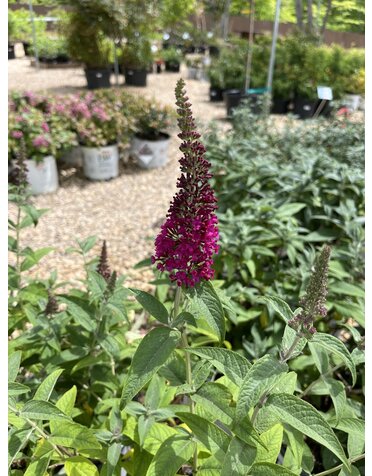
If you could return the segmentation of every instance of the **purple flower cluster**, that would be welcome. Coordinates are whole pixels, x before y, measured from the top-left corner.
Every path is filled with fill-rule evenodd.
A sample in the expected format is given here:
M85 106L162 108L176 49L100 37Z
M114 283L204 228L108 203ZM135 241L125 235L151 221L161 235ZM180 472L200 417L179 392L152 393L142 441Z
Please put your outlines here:
M298 331L300 330L306 335L312 335L316 333L316 329L313 325L315 318L319 316L324 317L327 315L327 310L325 306L328 289L328 270L331 251L331 246L325 245L322 250L315 263L313 272L310 277L305 296L300 299L300 304L302 308L301 313L297 315L288 322L290 326Z
M23 136L23 132L18 130L15 130L11 132L11 136L16 139L21 139Z
M183 156L180 160L181 175L177 182L178 191L172 200L165 223L161 226L161 230L155 241L155 254L152 258L153 263L157 262L157 268L162 271L168 271L171 280L176 281L178 286L192 287L202 280L210 280L213 276L213 254L219 252L217 243L219 236L215 211L217 207L214 193L209 183L211 175L209 171L210 163L204 158L205 148L198 139L200 135L197 131L184 86L184 82L181 78L176 85L176 101L178 117L178 124L181 131L178 135L183 142L180 147Z

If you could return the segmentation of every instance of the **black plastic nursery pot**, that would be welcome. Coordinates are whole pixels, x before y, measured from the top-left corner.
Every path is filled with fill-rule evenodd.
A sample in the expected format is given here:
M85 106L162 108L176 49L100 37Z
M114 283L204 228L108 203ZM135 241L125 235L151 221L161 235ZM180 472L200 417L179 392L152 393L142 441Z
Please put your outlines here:
M31 43L27 42L24 41L23 43L22 41L23 45L25 56L32 56L30 51L31 45Z
M224 92L223 95L226 107L227 117L230 118L232 117L232 113L235 108L239 106L240 103L243 96L243 94L241 90L237 89L229 89Z
M308 99L299 97L296 97L294 101L294 108L293 113L298 116L299 116L300 119L304 119L311 118L314 114L316 110L316 107L318 102L313 100Z
M210 101L214 102L223 101L223 94L224 90L220 88L211 86L209 90L209 95Z
M288 112L288 108L290 101L289 99L277 98L274 97L272 100L271 111L272 114L287 114Z
M209 46L209 52L210 56L217 57L218 57L220 53L220 49L216 46Z
M175 61L165 61L165 70L169 72L179 72L180 70L180 63Z
M8 60L13 59L15 59L15 46L12 44L8 43Z
M108 68L85 68L85 73L87 81L87 85L88 89L93 90L91 89L107 88L111 87L110 80L111 70Z
M127 68L124 73L125 77L125 81L126 85L138 86L142 87L147 85L147 70L144 70L132 69Z

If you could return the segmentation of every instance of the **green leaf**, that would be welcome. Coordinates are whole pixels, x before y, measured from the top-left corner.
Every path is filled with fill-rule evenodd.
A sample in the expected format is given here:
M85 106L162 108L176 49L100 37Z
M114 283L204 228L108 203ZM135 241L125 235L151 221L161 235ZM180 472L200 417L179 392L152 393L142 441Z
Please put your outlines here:
M113 475L121 454L122 444L120 443L112 443L109 447L107 451L107 476L113 476Z
M22 261L21 266L21 271L25 271L36 265L41 259L52 251L53 251L53 248L49 247L44 247L46 248L42 248L35 251L28 251L27 254L26 258Z
M232 402L232 396L228 389L222 385L217 383L207 382L191 397L195 402L201 405L223 423L229 426L232 422L234 414L234 408L231 406Z
M350 434L354 434L360 438L364 439L365 433L365 421L355 418L344 418L338 422L336 421L330 421L330 425L337 429Z
M301 432L293 428L289 427L289 429L286 429L286 435L288 442L286 450L283 461L283 465L289 469L297 474L301 472L303 456L304 455L305 445L304 438Z
M352 377L353 387L356 382L356 370L355 365L348 350L341 340L331 335L327 334L320 333L316 333L311 341L313 345L317 345L327 350L328 353L333 353L340 357L351 373Z
M78 300L75 300L73 296L69 296L69 298L64 297L60 296L59 299L61 302L67 304L67 310L66 308L67 313L71 315L74 319L76 323L80 325L85 329L90 332L95 331L95 321L94 316L89 315L79 304L77 304Z
M47 471L49 464L51 458L52 452L49 452L41 457L37 458L37 460L31 462L28 467L25 473L24 472L24 476L44 476Z
M238 420L243 419L251 408L255 406L264 392L272 388L279 380L288 369L287 364L278 362L278 360L271 355L265 355L253 364L253 365L248 372L241 386L237 402L235 419Z
M292 202L294 203L286 203L279 207L276 211L276 216L279 218L283 218L293 216L305 207L306 207L306 204L302 203L298 203Z
M68 416L72 416L72 414L74 407L77 394L77 389L74 385L71 389L66 392L60 397L56 403L56 407L61 410L64 414ZM50 424L51 431L53 434L56 429L58 424L54 423L51 419Z
M339 420L342 416L347 405L346 392L343 384L339 381L335 379L328 377L323 377L322 379L326 386L327 390L327 394L331 397L335 410L336 415L336 419Z
M310 404L292 395L286 394L274 394L269 397L266 404L282 423L286 423L326 447L332 452L345 464L350 466L343 449L332 429L320 413Z
M98 470L96 466L88 459L81 456L75 456L70 458L66 461L64 466L67 476L99 476Z
M326 374L329 368L329 363L328 352L326 349L319 346L313 345L311 341L308 344L310 350L315 364L318 370L321 375Z
M263 296L265 297L261 297L256 301L265 303L268 307L270 307L287 323L293 317L293 313L289 306L286 302L279 298L274 296Z
M26 445L34 430L33 428L29 428L25 430L21 429L11 433L8 444L8 466L10 467L15 459L17 455L25 445Z
M169 315L167 310L163 304L156 298L152 295L144 291L139 290L131 288L129 288L131 292L135 295L136 299L143 307L148 313L154 317L160 322L168 326L169 320Z
M56 383L61 374L62 374L63 370L59 369L57 369L42 382L36 391L33 400L39 400L48 401L50 397Z
M267 449L265 449L261 446L257 446L257 455L255 461L256 463L263 462L275 463L280 452L281 447L283 438L283 426L280 424L276 424L266 431L260 434L260 439L265 445Z
M195 443L189 438L179 435L174 435L163 442L154 457L145 476L173 476L178 472L179 468L191 458L195 449Z
M187 348L186 350L202 358L211 362L217 370L221 372L229 378L234 383L239 386L241 385L251 366L248 360L244 357L236 352L224 348L206 347L200 347L198 348Z
M207 326L217 337L220 343L222 343L225 337L225 320L224 311L220 300L213 286L210 282L204 282L190 289L186 292L190 299L190 311L194 316L196 320L200 319L205 320Z
M20 351L16 351L11 354L8 359L8 381L10 382L14 382L18 374L19 369L21 361L22 352Z
M93 247L95 244L97 240L97 237L95 236L91 236L83 240L76 239L78 240L76 240L79 245L81 249L84 254L88 253Z
M249 476L298 476L289 470L282 466L270 463L258 463L253 465L249 472Z
M194 317L191 313L183 311L185 312L182 312L174 319L172 323L172 327L179 327L185 324L186 323L196 327L197 325Z
M350 317L357 321L364 329L365 325L365 314L364 307L360 304L353 302L340 301L333 303L333 305L337 312L338 312L345 317Z
M254 461L256 456L257 449L254 447L247 444L236 437L233 437L230 443L225 456L222 467L221 475L238 476L246 476Z
M338 475L339 476L360 476L360 474L361 474L356 466L351 466L351 471L350 471L343 465L342 469L341 470Z
M61 410L59 410L56 406L49 402L40 400L32 400L25 403L20 413L20 417L27 418L34 420L48 420L57 419L59 420L68 418Z
M243 441L249 445L254 446L259 445L263 447L265 451L269 450L261 439L259 434L253 425L248 415L246 417L238 421L235 421L233 425L232 430L235 434L237 436Z
M217 459L222 462L230 441L230 437L221 429L216 425L209 421L197 415L186 412L176 412L180 419L186 423L196 437L213 455Z
M124 382L123 392L121 399L121 409L125 406L142 388L152 377L163 364L164 364L178 344L181 336L180 332L167 328L154 328L141 341L133 357L132 362L127 377Z
M60 422L55 422L55 426L52 435L49 439L50 443L67 447L72 448L78 451L86 449L100 449L101 446L91 429L72 421L62 421Z
M8 385L8 396L11 396L18 395L26 393L30 391L30 389L29 387L24 385L17 382L10 382Z
M138 432L140 448L141 446L142 448L147 435L155 421L154 416L142 415L138 418Z
M365 297L365 292L363 288L344 281L339 281L339 280L333 284L330 284L329 288L333 293L338 294L342 296L348 295L350 296L361 297L363 300Z

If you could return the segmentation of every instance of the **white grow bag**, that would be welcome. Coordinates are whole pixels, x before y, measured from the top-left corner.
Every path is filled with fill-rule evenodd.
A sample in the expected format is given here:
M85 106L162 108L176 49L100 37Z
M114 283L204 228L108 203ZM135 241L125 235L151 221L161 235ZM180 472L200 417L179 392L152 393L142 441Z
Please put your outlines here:
M36 195L53 192L57 190L59 185L58 178L58 174L55 157L51 156L46 156L41 162L37 162L34 160L26 160L27 170L28 168L27 176L27 180L30 186L30 190L32 194Z
M135 136L132 140L131 147L131 156L138 161L137 162L140 167L148 169L153 168L157 168L161 167L165 165L168 159L168 149L170 137L165 133L160 140L154 141L147 140L141 139Z
M94 180L105 180L117 177L119 173L119 153L117 144L98 148L92 147L82 147L84 175L88 178Z

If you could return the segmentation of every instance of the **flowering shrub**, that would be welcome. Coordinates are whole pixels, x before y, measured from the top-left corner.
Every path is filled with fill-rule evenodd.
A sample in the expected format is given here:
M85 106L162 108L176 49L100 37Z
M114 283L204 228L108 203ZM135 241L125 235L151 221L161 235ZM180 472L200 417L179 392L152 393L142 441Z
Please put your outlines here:
M318 258L298 308L294 312L287 303L275 296L264 295L259 304L277 314L284 322L284 331L276 349L260 358L249 361L246 350L234 351L226 340L226 316L234 312L226 295L206 273L195 284L184 280L179 287L163 276L157 284L171 286L172 303L164 303L149 293L123 286L123 279L110 269L108 247L104 241L99 257L92 260L88 255L96 242L92 236L70 251L83 256L87 276L83 288L60 290L55 271L48 280L27 280L24 275L51 249L35 250L20 247L20 234L27 224L36 224L43 212L29 205L24 184L24 157L20 154L17 165L17 185L11 187L9 196L16 208L16 219L10 221L10 250L13 257L9 269L9 467L11 475L53 473L118 476L124 469L129 476L217 475L289 476L363 473L364 445L363 397L350 391L363 383L364 343L357 329L348 327L356 345L347 345L335 336L312 329L314 322L324 318L330 248L325 247ZM177 85L181 150L182 187L174 200L187 211L189 221L203 210L205 200L200 200L199 209L189 205L204 197L197 188L207 189L211 199L208 168L181 81ZM216 202L207 200L206 208L212 223L212 236L189 237L202 247L210 240L214 249L218 226L213 216ZM298 380L304 360L312 362L305 381ZM187 266L203 265L190 255ZM177 247L181 236L171 237Z
M138 113L133 129L137 136L146 140L158 140L171 125L173 118L173 110L167 106L162 106L154 101L152 102L146 101Z

